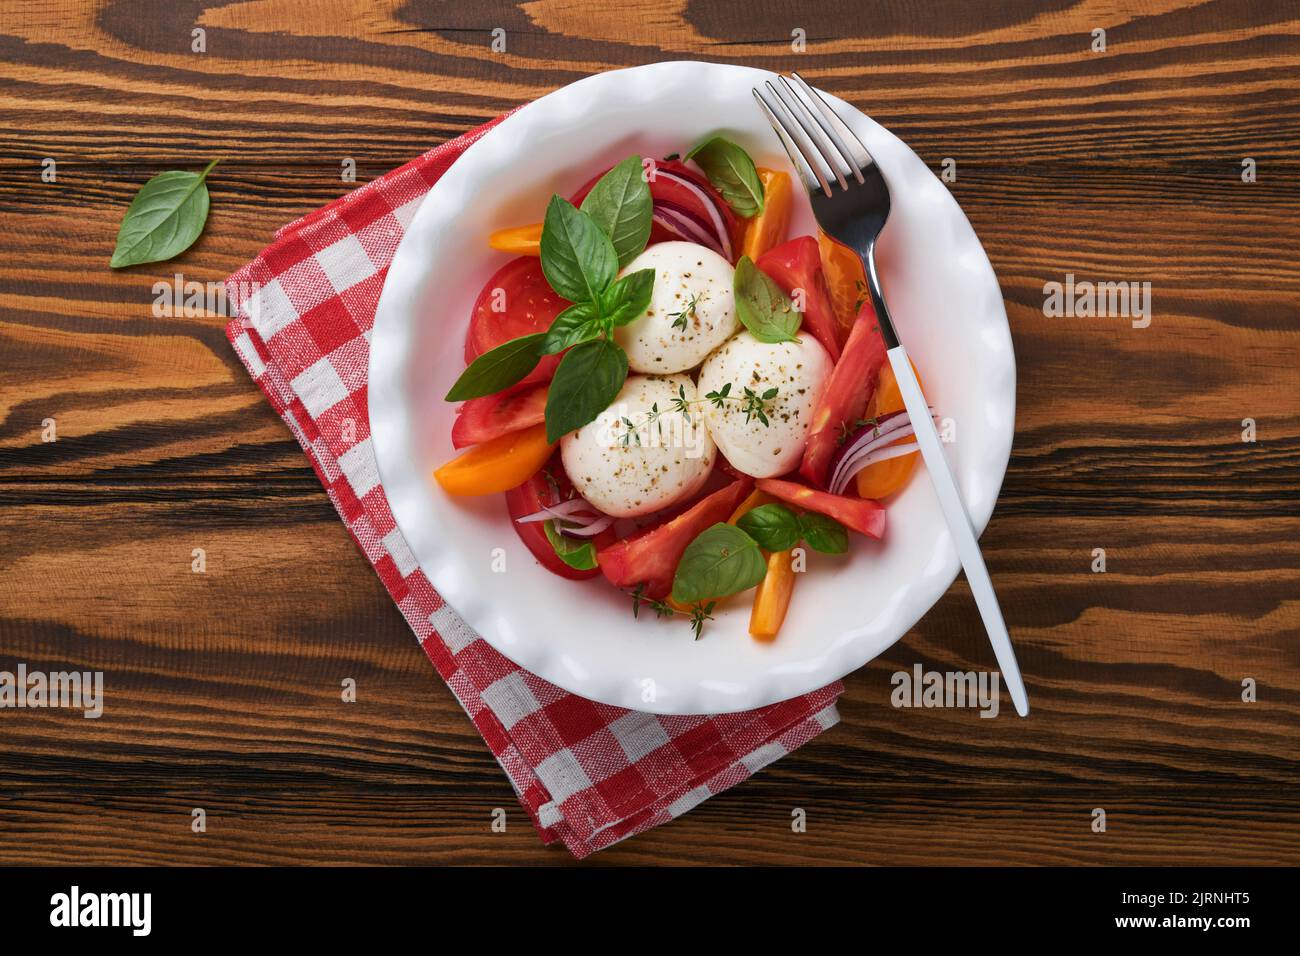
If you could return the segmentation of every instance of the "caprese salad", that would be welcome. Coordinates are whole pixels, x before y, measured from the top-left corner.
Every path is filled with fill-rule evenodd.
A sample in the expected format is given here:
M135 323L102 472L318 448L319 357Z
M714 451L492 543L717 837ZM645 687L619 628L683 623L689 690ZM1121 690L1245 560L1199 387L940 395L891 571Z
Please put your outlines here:
M570 197L552 196L542 223L501 230L490 237L492 247L516 255L488 280L472 310L465 345L467 367L445 398L461 403L450 436L460 454L434 472L438 484L451 496L504 493L512 526L543 568L575 581L599 576L631 595L633 612L686 617L697 638L720 600L754 589L750 634L763 641L776 637L809 551L832 554L847 551L851 532L879 539L885 530L884 500L908 482L918 451L868 298L860 258L824 235L787 237L795 193L787 173L757 167L742 146L713 135L687 153L653 161L633 155L594 178Z

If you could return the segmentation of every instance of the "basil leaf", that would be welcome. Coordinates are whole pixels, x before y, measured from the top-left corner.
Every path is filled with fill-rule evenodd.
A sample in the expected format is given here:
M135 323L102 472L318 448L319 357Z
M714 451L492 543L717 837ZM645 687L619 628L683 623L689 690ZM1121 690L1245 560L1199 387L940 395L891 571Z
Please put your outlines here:
M547 332L542 347L542 354L556 354L571 346L596 337L602 328L599 318L599 312L594 303L582 302L571 306L556 316Z
M510 340L477 357L462 374L445 397L445 401L456 402L493 394L517 383L529 374L538 363L542 354L541 348L547 333L535 333Z
M642 316L648 308L652 295L656 274L654 269L642 269L620 278L603 293L601 300L606 321L615 327L625 325Z
M761 548L774 552L789 550L797 544L801 536L799 519L792 511L780 504L773 503L760 506L749 511L737 522L737 526L751 536Z
M848 533L844 526L832 518L811 511L798 517L800 537L812 548L822 553L835 554L844 553L848 548Z
M733 285L736 310L741 321L756 339L769 344L797 340L794 335L800 328L802 317L780 287L746 256L742 256L736 266Z
M548 282L558 295L573 302L595 302L599 294L614 280L618 270L618 259L610 239L592 219L557 194L552 197L546 212L540 244L540 264Z
M555 521L548 521L543 524L546 535L557 555L568 565L578 570L590 570L597 567L596 551L591 541L579 541L563 536L555 527Z
M840 523L825 515L809 512L798 515L782 504L772 503L751 509L736 524L754 539L760 547L772 552L790 550L802 540L816 551L832 554L844 553L848 547L848 532Z
M595 420L613 401L624 384L628 369L628 359L624 350L607 337L574 345L562 358L548 391L545 417L548 441L554 442L563 436Z
M652 196L642 174L642 161L640 156L632 156L619 163L598 180L582 203L581 210L589 216L612 241L620 268L625 265L645 249L652 227Z
M725 597L756 586L765 576L767 564L754 540L738 527L721 522L705 530L688 545L677 567L672 588L672 599L679 603L688 604Z
M194 243L202 232L209 210L209 196L205 181L208 174L219 160L214 160L200 173L177 171L164 172L147 181L133 199L120 226L110 266L114 268L168 260L182 253Z
M743 218L749 218L762 212L764 208L764 191L753 160L742 147L722 137L715 136L696 147L687 154L687 159L692 159L702 168L709 180L727 202L736 215Z

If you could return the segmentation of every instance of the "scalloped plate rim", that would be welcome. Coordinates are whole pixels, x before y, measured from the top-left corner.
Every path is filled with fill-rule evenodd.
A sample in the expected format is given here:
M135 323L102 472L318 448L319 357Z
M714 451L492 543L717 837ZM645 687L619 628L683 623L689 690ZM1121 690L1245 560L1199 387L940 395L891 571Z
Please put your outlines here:
M554 135L554 127L537 129L538 123L555 123L550 114L581 93L587 121L600 110L600 98L621 95L627 87L684 84L695 94L723 71L743 71L745 86L776 74L749 68L690 61L671 61L588 76L520 108L469 147L427 194L398 244L377 309L372 338L369 388L371 437L382 483L396 521L434 587L486 641L517 664L564 689L607 704L660 713L715 713L748 710L815 690L856 670L898 641L947 590L960 568L946 530L939 531L909 588L887 595L885 627L869 623L840 632L819 655L782 664L741 683L706 674L657 676L655 700L645 700L645 678L634 672L594 672L584 657L526 632L483 586L474 584L455 548L431 546L429 497L440 493L412 459L412 413L404 390L417 322L414 303L434 266L421 260L448 214L445 205L472 200L453 191L481 165L524 147L506 143L510 136L524 143ZM1005 309L994 271L966 217L949 192L904 143L864 115L831 96L837 107L848 107L855 130L867 140L891 183L895 209L914 200L938 203L942 213L937 219L967 261L962 267L984 292L982 333L996 373L982 411L992 422L980 472L956 467L978 531L982 531L991 516L1005 474L1014 435L1015 359ZM915 500L915 487L923 484L935 515L939 508L919 473L899 497ZM917 189L914 195L901 194L893 181L901 176ZM747 95L738 109L754 110ZM901 315L895 316L905 333L909 324ZM535 565L534 574L553 577ZM928 178L915 183L922 169ZM890 239L887 225L881 246Z

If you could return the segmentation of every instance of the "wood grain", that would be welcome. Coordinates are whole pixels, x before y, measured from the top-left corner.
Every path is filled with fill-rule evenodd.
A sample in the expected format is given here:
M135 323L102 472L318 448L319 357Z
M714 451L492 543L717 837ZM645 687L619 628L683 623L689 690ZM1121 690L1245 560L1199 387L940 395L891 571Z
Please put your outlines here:
M985 244L1004 289L1019 365L1017 438L1002 497L983 544L1035 705L1031 720L889 706L890 674L918 662L935 669L993 666L968 590L960 581L901 644L848 679L840 727L680 820L597 855L592 863L1300 863L1300 189L1300 11L1290 4L1220 0L861 4L637 0L601 9L568 0L475 4L318 2L310 15L293 2L3 2L0 24L0 667L103 669L110 703L99 721L65 711L0 711L0 861L7 863L568 863L566 853L541 848L500 771L344 531L305 460L226 346L220 316L154 318L152 283L173 276L217 282L257 252L277 226L347 192L339 164L352 157L362 182L494 115L594 71L681 57L799 70L890 126L933 166L956 159L954 192ZM106 267L121 214L141 181L164 168L195 168L217 156L210 223L198 245L173 263L114 273ZM1153 323L1045 317L1042 285L1065 277L1152 283ZM190 833L191 808L208 811L208 833ZM191 574L191 549L206 549L208 573ZM492 808L508 810L507 832L490 832ZM345 677L358 680L356 704L339 700ZM792 809L807 811L808 832L791 833ZM1107 809L1108 832L1090 830L1094 807ZM1107 573L1091 573L1093 548L1106 549ZM1258 681L1258 702L1240 701L1245 677ZM506 29L506 53L490 51L492 28ZM1258 162L1258 182L1241 181L1244 157ZM1258 442L1241 441L1242 419L1257 421ZM58 182L41 182L43 159L57 161ZM1106 53L1089 50L1096 27L1107 30ZM206 30L206 53L191 52L193 28ZM793 29L807 32L806 52L790 52ZM44 419L56 419L58 441L42 442Z

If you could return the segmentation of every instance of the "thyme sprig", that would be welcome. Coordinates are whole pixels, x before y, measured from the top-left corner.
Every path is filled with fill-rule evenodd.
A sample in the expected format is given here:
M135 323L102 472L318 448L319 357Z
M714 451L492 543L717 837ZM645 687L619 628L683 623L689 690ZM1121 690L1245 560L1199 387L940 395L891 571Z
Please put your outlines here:
M680 613L687 613L676 608L665 599L655 599L644 596L645 584L639 584L632 593L633 613L634 618L639 618L639 611L643 604L653 610L657 618L670 618ZM716 600L711 602L695 604L690 608L688 622L697 641L701 638L705 622L713 620L713 612L716 606Z
M839 426L840 433L837 440L837 444L841 445L845 443L849 436L867 425L873 425L873 438L878 438L880 434L879 421L876 416L869 419L859 418L850 423L846 421L842 421Z
M739 402L747 423L756 418L766 427L770 426L769 415L773 412L772 404L779 394L779 389L773 386L760 393L749 387L744 387L742 395L731 395L732 383L726 383L719 389L708 393L702 398L686 399L684 386L679 386L678 395L673 398L667 412L661 410L657 401L639 423L623 415L620 420L626 429L619 437L620 444L625 447L642 445L641 434L643 429L657 424L662 431L661 417L666 413L677 412L687 424L692 424L691 407L708 403L721 410L727 402Z
M680 331L686 331L688 324L688 320L698 316L697 310L699 305L708 299L707 293L693 293L684 308L676 312L668 313L669 317L673 318L672 327Z

